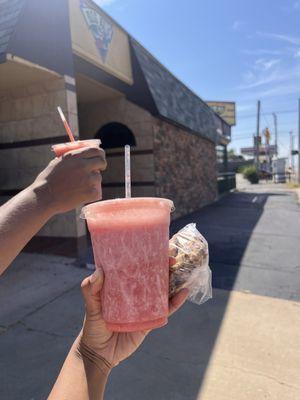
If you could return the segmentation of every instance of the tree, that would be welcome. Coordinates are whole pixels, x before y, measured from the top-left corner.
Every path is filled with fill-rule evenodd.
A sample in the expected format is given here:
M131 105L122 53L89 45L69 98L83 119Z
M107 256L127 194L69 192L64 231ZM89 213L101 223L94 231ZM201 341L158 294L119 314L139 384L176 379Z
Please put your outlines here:
M242 155L238 155L236 154L236 150L232 148L233 149L229 149L227 154L228 158L228 160L233 161L244 160L244 157Z
M235 159L236 157L235 149L229 149L228 152L228 159Z

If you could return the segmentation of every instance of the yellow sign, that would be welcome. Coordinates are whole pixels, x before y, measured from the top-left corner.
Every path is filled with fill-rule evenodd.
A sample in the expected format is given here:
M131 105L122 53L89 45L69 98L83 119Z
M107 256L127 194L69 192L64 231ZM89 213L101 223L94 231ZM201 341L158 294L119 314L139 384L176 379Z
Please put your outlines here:
M231 126L237 125L236 124L236 110L235 103L233 102L226 102L208 101L207 104Z
M122 80L130 84L134 83L133 82L130 53L129 39L127 34L107 15L91 0L69 0L72 43L74 53Z

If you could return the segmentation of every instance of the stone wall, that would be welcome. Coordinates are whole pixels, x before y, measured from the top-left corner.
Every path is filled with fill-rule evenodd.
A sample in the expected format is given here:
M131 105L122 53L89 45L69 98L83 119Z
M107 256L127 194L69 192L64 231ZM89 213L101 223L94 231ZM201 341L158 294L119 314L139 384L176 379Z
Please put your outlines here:
M174 202L176 210L172 217L176 218L192 212L214 201L217 196L217 185L216 156L215 147L213 143L196 135L183 130L163 121L156 120L154 131L154 149L155 183L157 196L172 199Z
M133 132L136 142L136 146L132 148L131 167L132 165L132 196L155 196L154 181L153 131L153 118L150 113L121 97L121 98L108 99L95 103L83 105L79 105L80 138L94 138L100 128L109 123L114 122L121 123L127 126ZM108 166L107 170L103 175L103 195L104 199L120 197L124 197L124 163L123 148L107 149L107 156Z
M58 105L62 107L71 124L74 133L78 136L77 107L76 93L66 89L66 80L71 78L53 78L23 87L14 88L4 91L0 91L0 142L4 148L0 149L0 187L1 193L0 200L2 204L10 198L5 193L12 193L22 189L31 184L37 175L48 163L53 157L50 144L36 146L31 143L37 139L44 139L59 136L65 136L65 132L56 109ZM85 235L85 224L76 217L76 210L64 215L53 218L39 233L40 236L76 237ZM14 143L14 148L5 148L7 143ZM23 142L22 147L18 146L18 142Z

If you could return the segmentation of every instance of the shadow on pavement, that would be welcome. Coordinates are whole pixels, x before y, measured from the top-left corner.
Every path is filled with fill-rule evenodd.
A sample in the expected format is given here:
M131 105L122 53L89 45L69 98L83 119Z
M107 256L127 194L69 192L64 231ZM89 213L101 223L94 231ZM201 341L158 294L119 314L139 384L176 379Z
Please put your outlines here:
M210 263L213 273L213 287L229 290L233 288L245 250L253 231L263 212L265 203L270 196L286 196L285 194L271 193L266 194L241 192L233 192L228 195L217 202L187 216L173 222L171 226L171 234L176 232L190 222L195 222L199 231L203 234L209 243L210 257ZM222 266L227 265L226 269Z
M224 290L215 290L213 299L201 306L188 303L177 313L172 317L167 327L153 332L149 336L140 351L117 369L113 374L108 387L107 398L117 400L121 399L166 400L181 400L185 399L196 400L204 379L226 310L231 290L234 286L246 250L254 230L263 213L266 202L273 196L279 196L284 202L286 194L272 193L264 194L260 193L234 192L215 203L185 217L174 221L171 226L171 234L175 233L188 223L195 222L199 231L207 238L210 248L210 263L213 273L213 286Z
M263 192L238 192L232 193L215 203L172 223L171 229L172 234L190 222L195 222L199 230L208 240L210 247L210 263L213 273L214 298L200 307L187 302L171 319L167 326L151 333L137 352L112 372L107 389L105 400L196 400L203 383L227 308L231 289L246 291L262 295L296 300L300 300L300 246L299 209L292 194L281 192L261 193ZM52 280L55 284L49 285L49 301L44 308L28 314L28 309L24 308L25 317L16 316L21 322L1 334L1 320L0 329L3 356L4 386L1 393L14 393L13 399L20 400L27 398L41 399L45 397L54 381L60 365L68 350L72 338L78 331L82 318L82 301L78 285L65 287L71 279L60 280L61 287L58 294L53 292L57 285L55 275L60 274L61 265L45 270L44 281ZM80 280L78 273L89 274L87 270L78 269L76 273L76 283ZM44 289L44 282L36 281L36 286ZM45 299L45 293L40 292L35 295ZM6 320L2 321L3 328L11 323ZM66 274L71 265L62 269ZM38 303L42 300L34 301L29 297L32 304ZM27 276L31 286L31 275ZM24 280L18 284L24 286ZM39 368L44 362L45 368Z
M253 240L253 234L262 216L267 201L272 211L265 217L268 229L275 234L273 227L278 223L277 232L281 228L280 232L284 237L285 233L278 213L282 213L281 208L290 208L298 213L299 209L291 195L284 193L262 193L234 192L217 202L172 223L171 230L172 235L188 223L195 222L199 231L205 236L208 241L210 250L210 264L213 274L213 287L226 290L215 291L213 299L199 307L189 303L178 314L167 328L156 340L154 334L150 344L152 349L157 352L156 346L160 341L160 353L165 354L165 345L169 350L169 356L175 363L175 372L181 371L183 376L187 368L189 372L184 387L189 389L177 396L167 396L162 387L162 379L163 373L157 373L153 384L161 388L160 394L156 393L156 399L188 399L195 400L200 389L220 330L230 296L230 290L234 288L250 240ZM276 297L288 298L288 289L281 295L275 296L274 287L282 287L282 278L271 272L276 264L276 254L260 269L261 262L260 253L256 254L254 248L254 254L250 254L249 261L258 269L252 273L251 292ZM265 222L257 235L258 246L268 234L264 233ZM261 273L265 273L268 268L268 283L264 282L262 290L259 285ZM243 281L239 284L238 290L246 290L250 280L246 276L247 282ZM262 250L265 255L272 248L267 246ZM176 375L172 382L180 391L180 386L175 383ZM295 259L295 270L300 266ZM278 247L277 243L272 239L272 245ZM254 270L247 267L247 273ZM287 280L291 281L291 276L287 275ZM290 241L287 235L286 242ZM280 251L285 244L283 242ZM180 353L181 357L177 358Z

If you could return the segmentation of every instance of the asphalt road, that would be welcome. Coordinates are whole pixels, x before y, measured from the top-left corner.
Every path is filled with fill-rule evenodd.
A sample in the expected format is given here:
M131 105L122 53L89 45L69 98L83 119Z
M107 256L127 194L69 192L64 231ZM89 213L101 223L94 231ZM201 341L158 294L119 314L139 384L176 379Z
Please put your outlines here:
M113 371L107 389L105 400L229 400L278 399L293 400L300 397L300 388L298 382L300 354L299 332L300 326L299 310L300 290L300 210L295 194L279 190L277 186L256 185L241 192L232 193L213 204L173 224L173 231L193 221L209 241L214 290L214 298L202 306L187 303L173 316L166 327L155 331L149 335L141 348L129 359ZM83 316L83 306L79 288L81 280L91 272L73 266L74 260L65 258L22 254L0 281L0 400L41 400L46 398L72 342L80 329Z
M300 206L295 193L281 190L275 184L261 184L247 187L246 190L229 194L217 202L187 217L175 222L172 227L173 233L189 222L196 222L198 228L208 241L210 249L210 262L213 273L213 286L220 289L244 291L261 295L300 301Z

